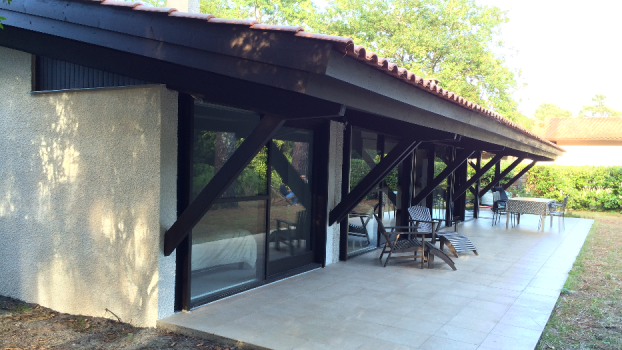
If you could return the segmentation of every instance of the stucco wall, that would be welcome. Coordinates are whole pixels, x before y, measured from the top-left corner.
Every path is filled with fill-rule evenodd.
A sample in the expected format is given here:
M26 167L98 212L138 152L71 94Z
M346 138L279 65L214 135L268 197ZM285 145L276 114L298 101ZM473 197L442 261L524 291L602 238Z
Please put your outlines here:
M177 94L161 86L88 90L61 93L27 94L31 89L31 55L0 47L0 236L0 294L43 305L62 312L107 317L106 308L118 315L123 321L142 326L155 326L156 319L173 314L175 256L162 256L163 233L176 219L176 134Z
M328 207L329 213L341 200L342 171L343 153L343 140L344 124L342 123L331 121L330 127L329 156L329 184ZM326 265L340 261L339 260L340 223L336 223L327 227Z
M595 166L622 166L622 145L598 145L594 146L586 145L576 145L560 144L567 151L554 162L544 162L538 164L549 164L571 166L580 166L584 165Z

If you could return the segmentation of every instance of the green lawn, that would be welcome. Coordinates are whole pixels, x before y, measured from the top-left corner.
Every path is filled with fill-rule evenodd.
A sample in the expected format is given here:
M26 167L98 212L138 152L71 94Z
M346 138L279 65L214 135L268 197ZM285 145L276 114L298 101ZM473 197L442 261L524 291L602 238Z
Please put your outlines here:
M622 349L622 343L622 215L618 213L576 212L571 216L595 219L594 224L570 273L563 290L536 349Z

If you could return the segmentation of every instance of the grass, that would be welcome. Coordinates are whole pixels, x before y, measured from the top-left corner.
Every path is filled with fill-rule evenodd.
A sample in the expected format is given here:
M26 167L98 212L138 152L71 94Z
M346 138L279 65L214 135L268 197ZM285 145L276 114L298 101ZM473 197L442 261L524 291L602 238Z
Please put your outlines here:
M572 268L553 312L536 349L622 349L622 219L622 215L611 212L574 212L567 216L594 219L594 224Z

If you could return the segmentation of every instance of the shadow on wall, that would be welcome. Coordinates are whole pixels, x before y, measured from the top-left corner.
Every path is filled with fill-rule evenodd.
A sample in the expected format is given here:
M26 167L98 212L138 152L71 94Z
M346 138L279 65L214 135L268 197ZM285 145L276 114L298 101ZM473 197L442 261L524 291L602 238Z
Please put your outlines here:
M3 138L6 163L0 170L0 226L6 228L2 244L11 247L0 250L5 256L0 258L0 277L8 282L0 293L37 303L64 312L107 317L106 308L120 316L123 321L144 326L153 326L157 317L158 295L158 250L160 233L160 118L158 89L88 91L28 96L28 109L18 115L20 122L10 129L12 135Z

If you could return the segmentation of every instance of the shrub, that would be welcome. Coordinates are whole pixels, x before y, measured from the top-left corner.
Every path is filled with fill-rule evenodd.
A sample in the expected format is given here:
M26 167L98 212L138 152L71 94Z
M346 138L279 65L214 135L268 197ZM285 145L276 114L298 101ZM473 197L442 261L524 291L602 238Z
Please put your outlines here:
M560 201L569 194L568 208L580 210L619 210L622 206L622 167L584 166L545 166L539 165L531 169L527 174L527 188L534 196L553 199Z

